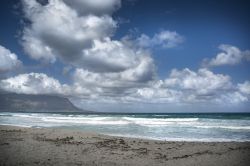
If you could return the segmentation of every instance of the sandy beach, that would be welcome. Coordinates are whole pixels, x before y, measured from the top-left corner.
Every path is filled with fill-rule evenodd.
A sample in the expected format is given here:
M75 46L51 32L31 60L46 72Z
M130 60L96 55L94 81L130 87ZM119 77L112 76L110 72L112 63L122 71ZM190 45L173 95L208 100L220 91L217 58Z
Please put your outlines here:
M97 165L108 166L124 165L149 166L155 165L184 166L192 165L207 166L217 165L224 166L245 166L250 165L250 142L171 142L128 138L108 136L94 133L87 133L75 131L56 129L48 129L28 128L5 126L0 126L0 166L23 165L27 166L32 165L88 165L93 166Z

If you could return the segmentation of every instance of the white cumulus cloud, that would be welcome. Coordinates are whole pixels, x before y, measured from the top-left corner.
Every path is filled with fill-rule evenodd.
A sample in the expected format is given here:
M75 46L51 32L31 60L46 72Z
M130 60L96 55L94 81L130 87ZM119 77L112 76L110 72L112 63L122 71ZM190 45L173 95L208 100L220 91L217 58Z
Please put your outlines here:
M117 73L125 71L131 74L133 69L137 69L149 55L143 50L133 48L118 40L112 40L111 38L117 27L117 22L112 18L111 14L122 5L120 0L109 0L105 1L97 0L78 0L74 1L62 0L49 0L47 4L43 5L33 0L23 0L23 5L25 16L31 23L26 25L23 32L22 41L25 50L30 57L37 60L41 60L53 63L57 60L62 60L65 64L93 72L102 73L108 72ZM140 71L144 73L148 71ZM138 70L133 73L138 73Z
M119 96L126 95L127 91L129 91L138 87L144 86L149 82L153 80L154 80L155 74L155 68L152 62L151 63L152 59L149 57L142 56L142 58L139 62L141 63L135 66L135 67L124 71L118 72L101 73L88 71L89 70L79 69L79 68L75 70L73 78L74 80L74 86L78 87L80 89L85 89L86 88L102 96L108 95L115 97L115 96Z
M242 93L236 87L231 81L231 79L228 75L216 74L209 70L204 68L202 68L197 71L193 71L187 68L181 70L173 69L168 77L164 80L160 80L151 82L147 87L139 88L134 96L138 99L142 99L148 102L159 103L219 103L221 104L230 103L234 104L248 101L248 96Z
M53 62L58 58L73 64L77 64L78 60L83 56L83 51L88 48L89 49L91 48L94 40L100 40L106 37L111 35L113 31L116 27L116 22L108 15L97 16L92 14L84 15L80 16L75 9L68 6L61 0L49 0L48 4L42 5L34 0L23 0L24 11L27 19L31 21L31 25L28 25L24 28L22 40L25 51L34 59L40 59L48 61Z
M11 77L0 81L0 86L3 90L16 93L31 94L62 94L65 92L64 89L65 87L66 89L66 85L62 85L59 81L51 77L49 77L45 74L41 73L29 73L27 74L21 74L14 77Z
M121 0L104 0L106 1L100 0L67 0L63 0L66 4L77 10L78 13L82 15L87 14L95 14L99 15L104 14L110 14L116 10L121 7Z
M11 51L4 47L0 45L0 73L2 72L6 72L12 70L17 67L21 65L22 63L18 58L16 54L11 52Z
M163 30L158 33L157 33L151 38L147 35L146 34L142 34L139 38L137 38L136 42L139 46L144 47L148 47L161 46L163 48L172 48L177 46L184 41L184 37L183 37L176 32L174 31Z
M193 71L187 68L186 69L180 70L173 69L169 76L163 80L150 78L148 81L137 81L141 79L132 80L128 77L123 76L124 72L116 73L97 73L82 69L76 69L74 73L72 83L70 84L62 84L54 78L42 73L32 73L22 74L2 80L0 82L0 88L6 91L18 93L33 94L55 94L72 97L73 98L99 102L114 103L159 103L163 104L170 103L178 104L189 103L187 104L200 103L235 104L249 101L249 81L247 81L242 84L233 85L229 76L220 74L216 74L206 69L200 69L197 71Z
M191 70L187 68L184 69L180 71L175 69L172 70L172 71L169 77L170 78L165 79L165 82L166 86L171 87L175 87L179 89L188 90L192 90L198 93L199 94L206 94L213 93L219 90L229 89L233 86L230 80L231 79L228 75L216 74L209 70L204 68L199 69L197 72Z
M239 82L238 87L241 93L242 92L244 94L250 95L250 81L245 81L245 82L241 84Z
M236 47L231 45L221 44L219 47L219 49L223 52L218 53L215 58L210 59L212 60L205 59L203 63L204 66L214 66L231 65L235 65L240 63L243 59L247 59L248 60L250 56L250 50L241 51L240 49Z

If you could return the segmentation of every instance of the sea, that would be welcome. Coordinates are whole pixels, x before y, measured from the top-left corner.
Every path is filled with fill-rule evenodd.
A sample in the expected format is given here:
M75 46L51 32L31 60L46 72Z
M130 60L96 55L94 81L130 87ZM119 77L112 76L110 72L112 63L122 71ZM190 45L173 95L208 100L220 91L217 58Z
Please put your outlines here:
M214 142L229 142L233 141L240 142L250 141L250 113L170 113L154 114L150 113L138 114L90 114L68 113L18 113L2 112L0 115L0 125L6 125L39 128L56 128L65 129L88 132L95 132L108 135L116 136L140 138L167 141L191 141Z

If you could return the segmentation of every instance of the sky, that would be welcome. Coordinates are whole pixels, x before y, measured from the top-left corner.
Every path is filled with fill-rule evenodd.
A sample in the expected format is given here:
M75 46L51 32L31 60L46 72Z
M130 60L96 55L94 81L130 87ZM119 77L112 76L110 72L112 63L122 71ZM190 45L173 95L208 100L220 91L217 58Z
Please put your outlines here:
M209 0L205 1L195 0L96 0L3 0L0 7L0 91L5 92L25 94L47 94L67 97L77 106L84 109L99 111L126 112L250 112L250 19L250 4L243 0Z

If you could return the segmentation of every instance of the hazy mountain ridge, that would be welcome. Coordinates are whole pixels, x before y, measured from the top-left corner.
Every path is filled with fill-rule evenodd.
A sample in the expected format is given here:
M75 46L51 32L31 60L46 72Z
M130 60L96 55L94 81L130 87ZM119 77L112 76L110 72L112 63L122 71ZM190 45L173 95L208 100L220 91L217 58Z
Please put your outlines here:
M72 104L68 98L56 96L48 95L33 95L25 94L5 93L0 93L0 112L6 111L21 112L92 112L90 111L83 110L79 108L78 108Z

